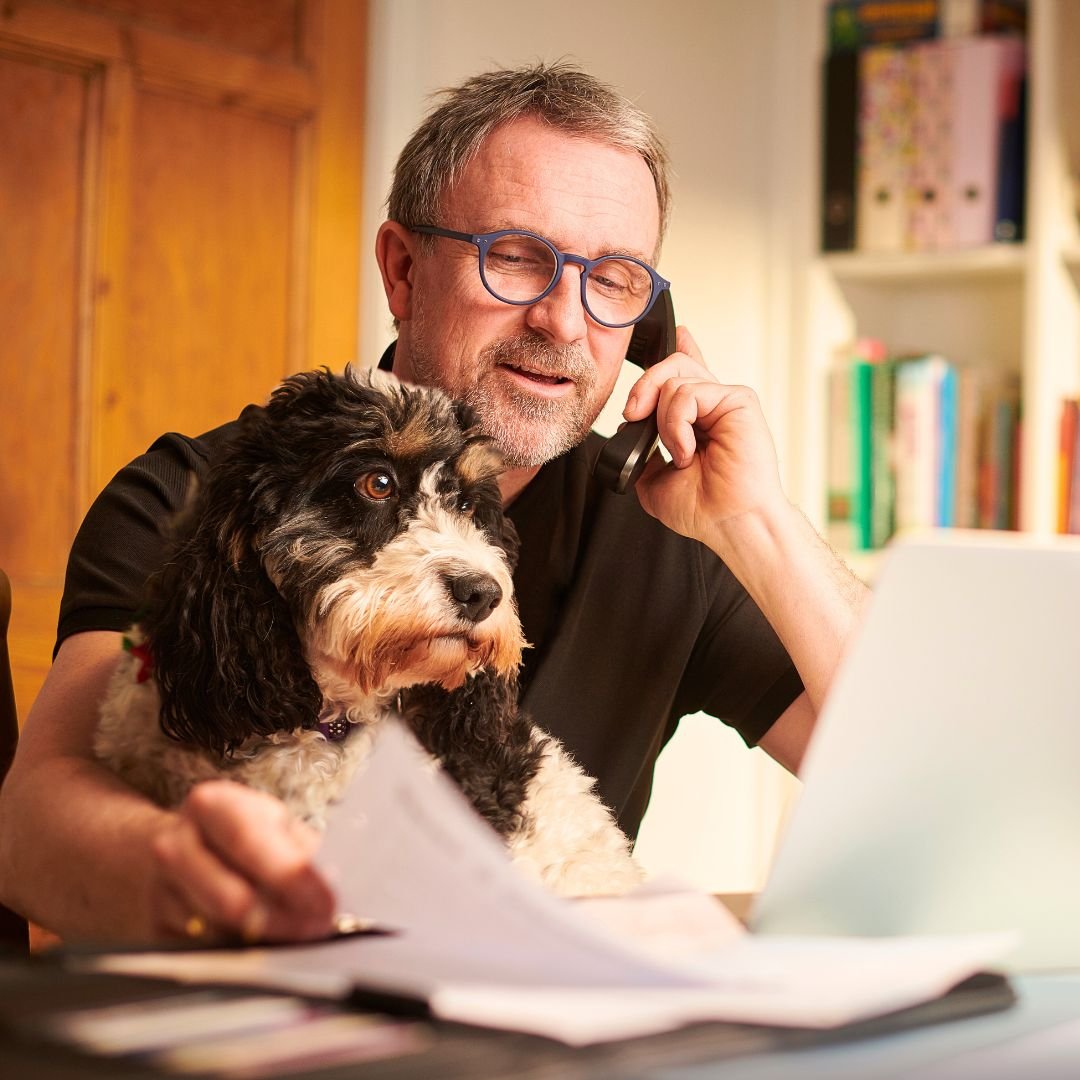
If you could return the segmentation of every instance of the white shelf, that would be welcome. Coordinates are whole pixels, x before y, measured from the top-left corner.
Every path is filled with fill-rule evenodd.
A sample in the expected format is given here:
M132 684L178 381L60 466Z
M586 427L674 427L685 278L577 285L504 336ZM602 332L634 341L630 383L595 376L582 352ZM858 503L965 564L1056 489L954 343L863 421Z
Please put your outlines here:
M952 251L880 253L855 251L823 255L824 265L839 283L876 283L900 286L906 282L922 286L930 282L962 281L970 279L1022 279L1026 266L1027 252L1022 244L998 244L985 247Z
M1080 232L1077 221L1075 172L1080 173L1080 74L1080 0L1030 0L1025 243L995 244L976 249L917 253L844 252L821 254L813 250L819 234L820 190L810 187L794 205L802 247L794 247L789 416L792 445L787 454L793 495L817 522L825 517L828 444L826 374L839 351L860 337L879 338L895 353L936 351L958 362L1019 375L1024 411L1021 452L1020 521L1024 530L1052 530L1057 518L1058 422L1061 398L1080 392ZM804 176L820 162L820 98L809 93L784 133L793 151L789 172ZM818 44L818 55L801 66L804 87L820 86L819 62L825 47L811 18L823 19L824 0L819 0L791 32ZM873 558L867 567L859 555L857 573L873 576ZM809 147L802 130L814 132L819 142Z

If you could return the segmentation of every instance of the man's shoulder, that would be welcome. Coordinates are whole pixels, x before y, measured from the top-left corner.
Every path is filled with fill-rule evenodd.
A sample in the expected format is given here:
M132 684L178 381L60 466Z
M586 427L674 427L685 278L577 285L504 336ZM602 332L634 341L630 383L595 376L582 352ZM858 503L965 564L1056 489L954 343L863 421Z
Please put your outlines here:
M140 455L133 460L126 468L155 473L170 472L177 468L201 473L213 458L240 431L241 419L238 417L196 436L174 431L163 433Z

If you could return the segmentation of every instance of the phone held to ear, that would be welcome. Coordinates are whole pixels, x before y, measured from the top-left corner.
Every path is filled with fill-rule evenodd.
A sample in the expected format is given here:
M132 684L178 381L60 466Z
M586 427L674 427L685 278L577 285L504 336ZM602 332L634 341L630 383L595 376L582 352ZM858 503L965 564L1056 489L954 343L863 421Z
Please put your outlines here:
M592 470L601 484L620 494L624 493L635 484L658 442L657 418L653 414L641 420L623 423L604 446ZM628 360L646 369L675 352L676 327L670 289L663 289L649 313L635 325L627 353Z

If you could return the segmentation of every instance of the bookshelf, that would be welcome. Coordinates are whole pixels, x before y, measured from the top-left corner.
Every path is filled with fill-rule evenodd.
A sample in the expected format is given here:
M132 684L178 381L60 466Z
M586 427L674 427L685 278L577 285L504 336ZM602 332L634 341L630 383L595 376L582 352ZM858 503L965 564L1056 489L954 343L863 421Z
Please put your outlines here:
M787 488L819 528L824 527L828 436L826 375L838 352L859 337L878 337L895 353L938 352L958 362L1016 373L1022 404L1019 526L1025 531L1052 531L1056 520L1059 412L1062 398L1080 393L1080 237L1076 213L1080 149L1080 0L1030 0L1026 233L1025 242L946 252L879 254L854 252L820 253L819 215L822 132L821 113L821 66L825 53L825 1L821 0L782 20L778 29L790 42L781 48L781 62L796 65L808 102L777 117L777 146L786 148L789 167L809 179L791 210L789 293L791 322L786 389L788 433L783 455ZM853 569L865 578L874 576L875 553L854 553Z

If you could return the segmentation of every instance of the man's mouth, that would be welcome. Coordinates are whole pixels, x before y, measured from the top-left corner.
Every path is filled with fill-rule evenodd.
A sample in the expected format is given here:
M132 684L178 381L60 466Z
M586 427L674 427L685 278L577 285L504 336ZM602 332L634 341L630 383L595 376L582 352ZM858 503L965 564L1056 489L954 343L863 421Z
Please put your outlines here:
M517 376L539 385L552 386L557 386L570 383L572 380L564 376L546 373L511 364L500 364L505 368Z

